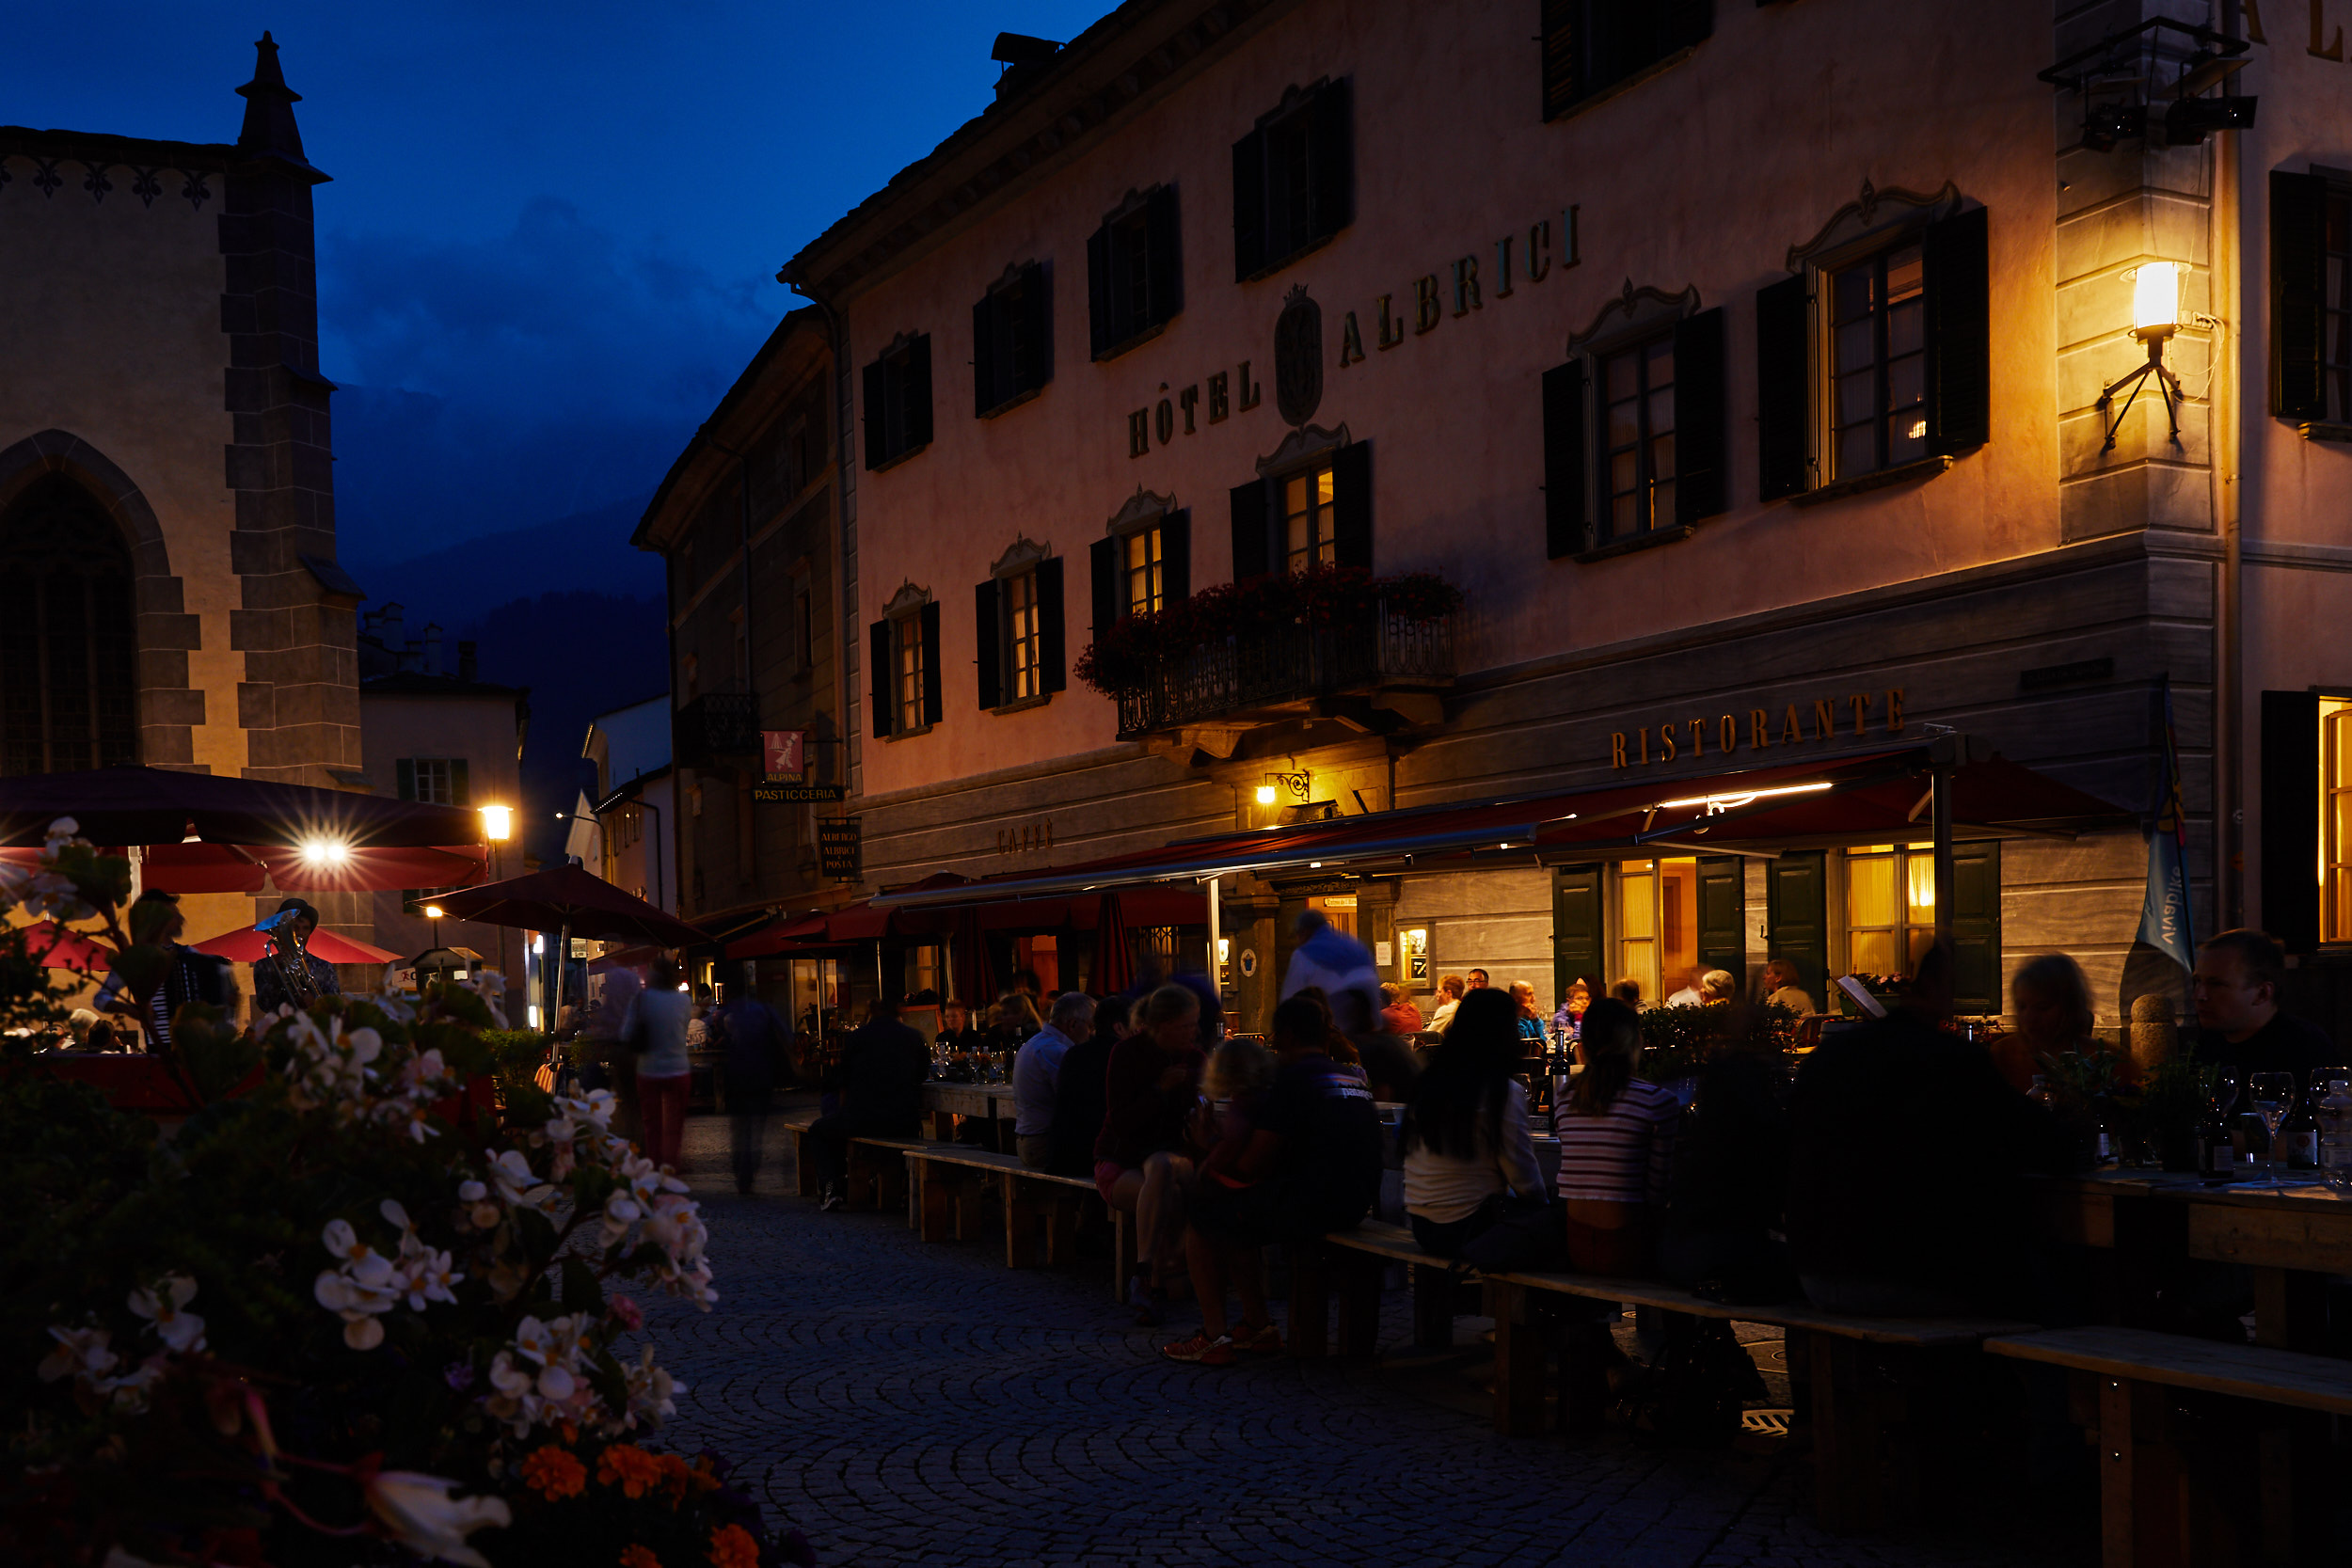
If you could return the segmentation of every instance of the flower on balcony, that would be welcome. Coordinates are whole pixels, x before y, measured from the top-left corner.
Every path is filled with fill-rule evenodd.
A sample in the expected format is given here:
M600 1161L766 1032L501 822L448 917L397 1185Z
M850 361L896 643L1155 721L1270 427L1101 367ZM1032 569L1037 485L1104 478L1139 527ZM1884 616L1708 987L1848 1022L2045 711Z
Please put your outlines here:
M1410 622L1442 621L1461 608L1461 592L1434 572L1422 571L1378 578L1360 568L1317 566L1302 572L1215 585L1158 611L1126 618L1101 632L1076 661L1074 673L1093 689L1114 699L1144 689L1168 658L1269 626L1326 626L1365 622L1382 614Z

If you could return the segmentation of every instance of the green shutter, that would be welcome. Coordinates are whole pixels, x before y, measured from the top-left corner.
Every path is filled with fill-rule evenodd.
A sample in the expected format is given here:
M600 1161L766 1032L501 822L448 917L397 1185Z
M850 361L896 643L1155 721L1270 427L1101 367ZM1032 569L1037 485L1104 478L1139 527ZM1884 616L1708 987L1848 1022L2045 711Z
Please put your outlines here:
M1558 868L1554 880L1554 1000L1564 995L1574 980L1584 979L1596 996L1607 995L1608 980L1602 966L1603 866L1590 865Z
M1951 921L1954 962L1954 1012L1961 1016L1988 1016L2002 1013L2001 944L2001 884L1998 840L1955 844Z
M1706 968L1724 970L1744 984L1745 967L1744 863L1737 857L1704 857L1697 864L1697 913L1699 959Z
M2257 858L2261 870L2260 923L2292 954L2315 952L2321 936L2320 832L2323 778L2319 698L2309 690L2264 690L2258 699L2260 774L2256 794L2260 811Z
M470 807L470 796L468 760L463 758L449 759L452 798L452 803L460 808Z
M400 758L395 762L396 792L398 798L404 800L414 800L416 797L414 758Z
M1788 960L1798 972L1800 987L1812 997L1817 1006L1826 1006L1827 929L1824 852L1785 853L1768 866L1767 897L1768 957Z

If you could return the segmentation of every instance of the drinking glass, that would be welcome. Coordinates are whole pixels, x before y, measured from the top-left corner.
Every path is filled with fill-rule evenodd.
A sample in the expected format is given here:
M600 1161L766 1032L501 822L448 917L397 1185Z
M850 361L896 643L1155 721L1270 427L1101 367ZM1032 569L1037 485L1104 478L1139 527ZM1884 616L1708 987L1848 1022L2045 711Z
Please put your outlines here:
M2249 1102L2264 1123L2270 1139L2268 1172L2264 1184L2275 1186L2281 1184L2279 1173L2283 1162L2277 1145L2278 1130L2296 1100L2296 1086L2294 1075L2284 1070L2250 1073L2246 1080Z
M2239 1084L2234 1070L2225 1068L2217 1070L2213 1076L2207 1094L2208 1108L2215 1120L2218 1121L2228 1117L2236 1103L2239 1092Z

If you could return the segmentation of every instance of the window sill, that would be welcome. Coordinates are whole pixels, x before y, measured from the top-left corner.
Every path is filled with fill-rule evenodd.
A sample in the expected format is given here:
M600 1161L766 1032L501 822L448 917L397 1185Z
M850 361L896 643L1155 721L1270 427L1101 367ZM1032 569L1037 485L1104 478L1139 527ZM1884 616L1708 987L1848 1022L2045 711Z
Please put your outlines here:
M1598 562L1657 546L1686 540L1696 532L1696 524L1677 524L1610 543L1574 555L1571 559L1581 563Z
M1126 354L1163 334L1176 318L1172 316L1148 326L1092 356L1093 363L1106 363Z
M1673 69L1692 56L1698 45L1687 45L1658 60L1570 103L1549 118L1548 123L1561 123L1599 106L1631 90L1645 82Z
M1926 480L1937 476L1950 468L1956 460L1952 455L1939 454L1875 472L1836 482L1788 498L1793 505L1806 507L1872 491Z
M989 709L990 714L999 716L1012 714L1046 705L1052 700L1053 692L1042 692L1037 695L1006 703Z
M870 464L866 470L871 473L879 473L890 469L925 451L929 443L923 443L889 456L878 464Z
M1040 397L1044 389L1044 383L1038 386L1021 390L999 404L978 413L977 417L983 420L993 420Z
M1267 261L1247 276L1236 279L1237 283L1246 284L1264 279L1276 275L1303 259L1326 247L1335 240L1343 230L1312 238L1304 245L1279 258Z
M2298 433L2305 440L2333 443L2352 443L2352 424L2319 421L2300 422L2296 427Z
M928 723L921 726L900 730L896 728L888 735L881 738L887 742L893 742L918 737L930 734L935 726Z

